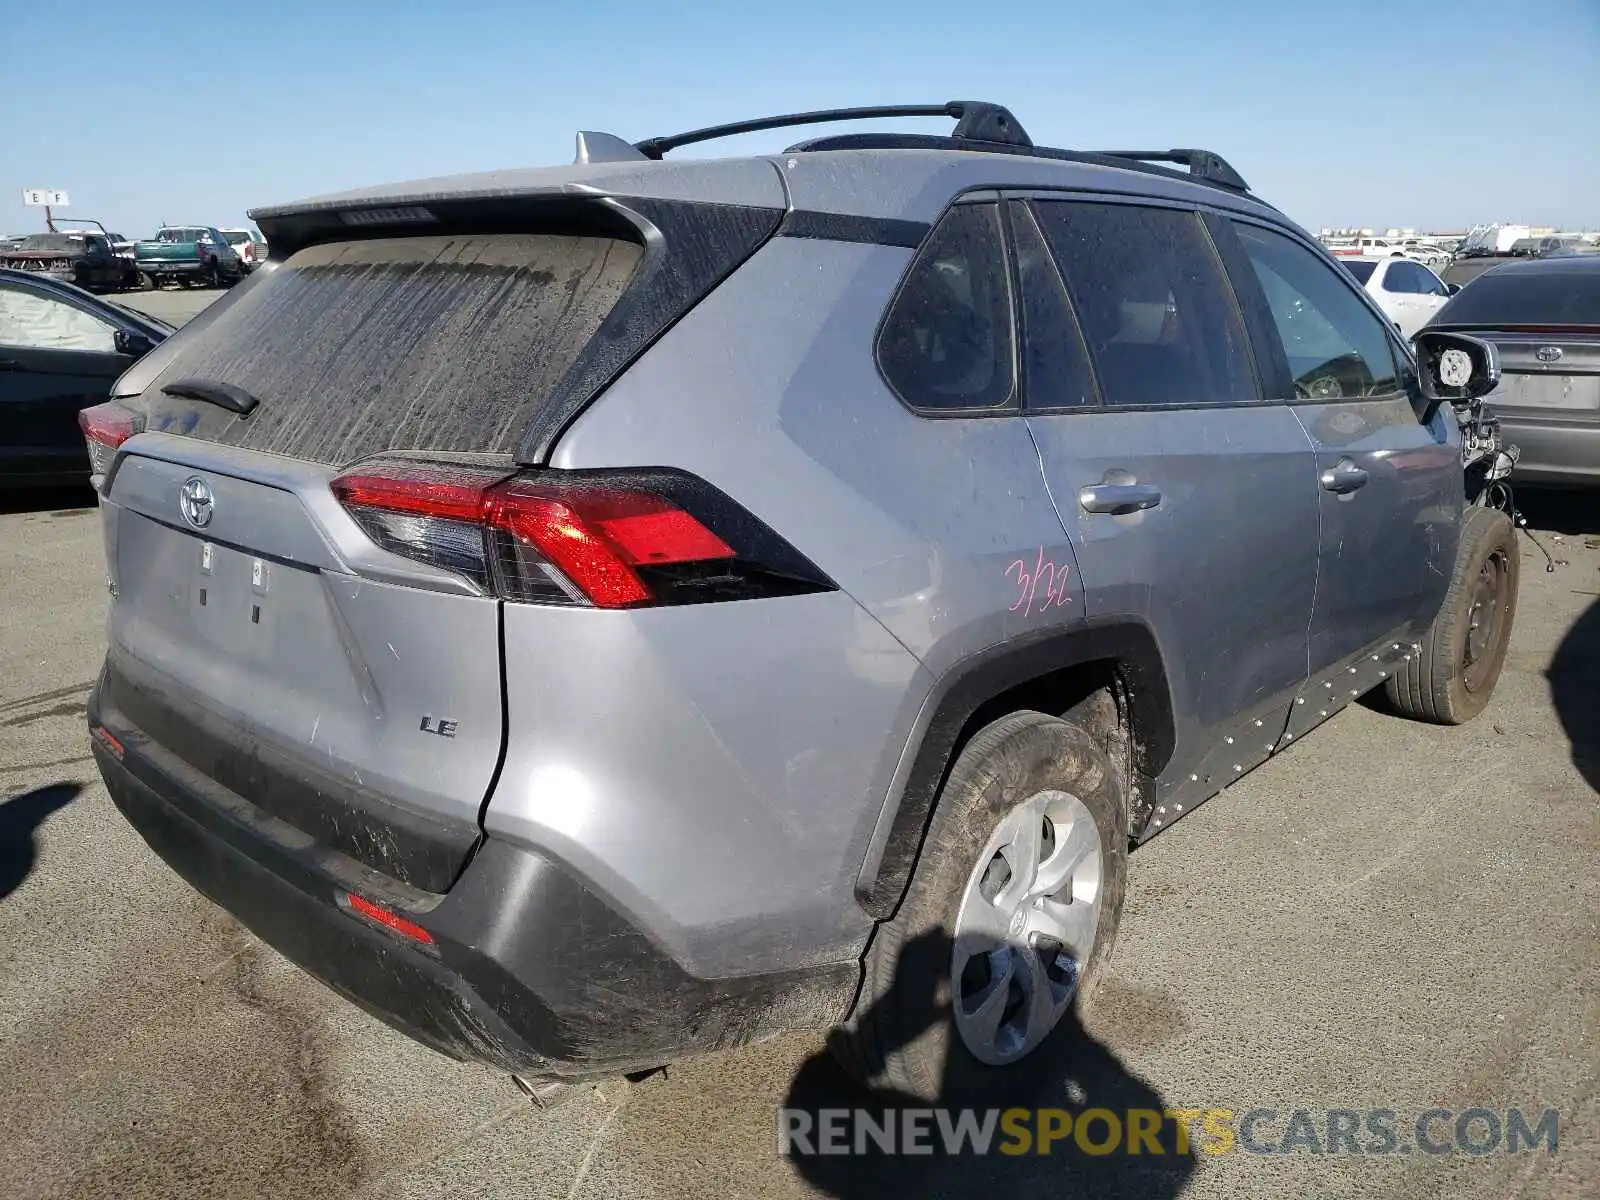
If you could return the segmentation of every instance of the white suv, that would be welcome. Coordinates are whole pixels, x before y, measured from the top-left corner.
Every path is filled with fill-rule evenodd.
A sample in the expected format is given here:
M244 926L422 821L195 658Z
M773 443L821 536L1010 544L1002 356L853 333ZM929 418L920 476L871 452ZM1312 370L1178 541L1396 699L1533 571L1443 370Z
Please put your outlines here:
M1361 257L1339 259L1407 338L1414 336L1438 311L1455 292L1460 290L1459 285L1447 285L1431 270L1420 263L1401 257Z

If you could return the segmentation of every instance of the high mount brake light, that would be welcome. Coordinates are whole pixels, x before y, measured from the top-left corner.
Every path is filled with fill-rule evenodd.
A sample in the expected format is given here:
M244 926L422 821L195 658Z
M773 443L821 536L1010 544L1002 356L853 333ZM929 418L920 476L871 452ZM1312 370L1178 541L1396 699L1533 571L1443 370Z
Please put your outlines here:
M78 415L78 423L85 437L92 476L102 476L107 474L122 443L143 430L143 417L113 401L81 410Z
M627 472L582 476L550 471L508 478L505 470L379 458L333 479L331 489L361 527L385 549L467 576L485 591L511 601L616 608L726 600L828 589L833 585L776 535L705 483L675 472Z

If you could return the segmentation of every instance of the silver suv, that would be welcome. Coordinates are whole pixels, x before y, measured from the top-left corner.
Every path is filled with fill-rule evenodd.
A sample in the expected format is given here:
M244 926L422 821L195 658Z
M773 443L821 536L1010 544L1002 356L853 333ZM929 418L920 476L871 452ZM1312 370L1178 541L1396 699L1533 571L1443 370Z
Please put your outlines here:
M1129 850L1374 688L1411 717L1457 723L1485 705L1506 653L1519 573L1512 528L1463 457L1488 436L1476 400L1498 377L1493 347L1456 333L1423 335L1418 360L1334 259L1208 151L1081 153L1036 147L1004 108L958 104L800 114L637 143L582 133L575 165L418 181L254 210L272 260L133 368L83 423L99 478L110 578L109 652L88 713L94 751L115 802L160 856L262 937L339 992L429 1046L546 1082L630 1071L799 1027L829 1026L857 1074L914 1092L972 1089L1051 1062L1115 940ZM845 133L766 157L660 162L674 146L756 128L906 113L957 117L953 136Z

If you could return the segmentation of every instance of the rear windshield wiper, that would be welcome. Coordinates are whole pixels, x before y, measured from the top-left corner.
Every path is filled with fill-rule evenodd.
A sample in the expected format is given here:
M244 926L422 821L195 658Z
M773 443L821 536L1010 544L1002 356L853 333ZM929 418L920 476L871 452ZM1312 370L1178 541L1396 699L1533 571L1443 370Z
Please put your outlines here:
M164 385L161 389L165 394L197 400L217 405L242 417L248 416L260 403L257 397L231 384L192 378L186 378Z

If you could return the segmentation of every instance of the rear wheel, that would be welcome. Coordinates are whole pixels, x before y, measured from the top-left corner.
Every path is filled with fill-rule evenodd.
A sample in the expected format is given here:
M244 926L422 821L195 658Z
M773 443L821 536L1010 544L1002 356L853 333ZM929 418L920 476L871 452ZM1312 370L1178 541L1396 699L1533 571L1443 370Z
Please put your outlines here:
M1441 724L1460 724L1478 715L1489 701L1504 665L1516 609L1520 575L1520 560L1513 523L1505 513L1492 508L1470 507L1463 522L1455 567L1443 606L1421 641L1419 651L1386 681L1386 697L1401 715Z
M1088 733L1067 721L1037 712L1020 712L1001 718L974 736L958 759L943 790L907 894L894 918L878 929L868 953L861 998L833 1046L845 1068L863 1082L926 1098L980 1095L1050 1071L1071 1044L1073 1022L1064 1020L1073 1003L1088 998L1110 953L1120 917L1126 874L1125 806L1120 778L1106 754Z
M205 285L214 289L222 287L222 274L217 260L213 258L209 260L205 273Z

